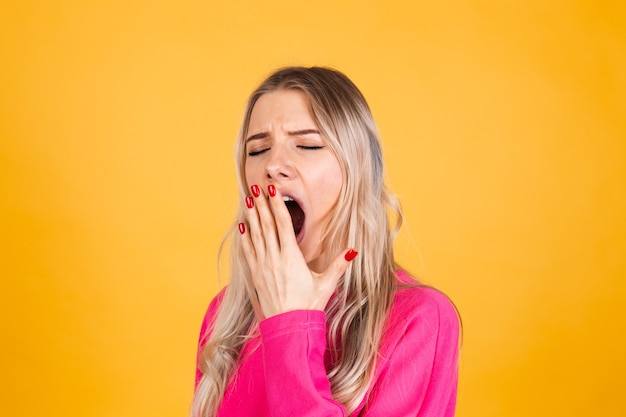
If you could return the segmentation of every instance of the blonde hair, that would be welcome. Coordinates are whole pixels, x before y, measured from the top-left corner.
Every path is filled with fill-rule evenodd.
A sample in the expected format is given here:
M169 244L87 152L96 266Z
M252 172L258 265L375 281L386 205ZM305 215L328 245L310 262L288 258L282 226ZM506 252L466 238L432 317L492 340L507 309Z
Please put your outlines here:
M338 159L343 178L342 190L321 242L327 261L346 248L355 248L359 253L340 281L336 293L326 307L328 344L332 363L327 372L334 399L342 403L349 414L357 408L365 396L374 372L385 319L390 308L394 292L397 266L393 254L393 241L402 221L401 210L395 198L385 185L380 138L369 107L360 91L346 76L335 70L317 67L288 67L276 71L259 86L249 98L236 145L236 155L241 201L249 194L244 171L246 157L245 140L252 110L259 97L269 92L280 90L299 90L308 97L312 116L327 144ZM259 308L249 270L237 237L231 239L231 278L217 315L209 327L211 334L200 356L199 366L203 375L193 395L192 417L214 417L230 380L235 372L242 348L256 328ZM236 221L227 235L233 237L237 222L245 218L241 203ZM388 217L388 209L396 213L396 226L391 230Z

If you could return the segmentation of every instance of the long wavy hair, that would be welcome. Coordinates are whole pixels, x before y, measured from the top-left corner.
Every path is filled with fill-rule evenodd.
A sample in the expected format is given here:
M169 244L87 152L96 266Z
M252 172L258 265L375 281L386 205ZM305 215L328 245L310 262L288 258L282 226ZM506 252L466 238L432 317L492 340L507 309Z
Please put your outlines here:
M199 365L202 375L194 395L191 413L192 417L214 417L240 359L242 348L253 336L258 326L259 306L249 269L236 234L236 224L245 218L243 201L249 190L244 171L246 157L245 140L252 111L257 100L264 94L279 90L298 90L308 97L311 114L321 134L339 162L343 181L339 197L320 243L327 261L349 246L360 252L339 282L336 292L326 307L328 344L331 355L331 363L327 372L334 399L343 404L349 414L357 408L365 396L374 373L385 319L390 308L396 283L396 265L393 253L393 242L403 219L398 202L385 185L380 138L369 107L360 91L344 74L332 69L317 67L287 67L273 73L250 95L236 144L236 160L241 201L237 217L225 239L230 239L231 277L216 317L209 326L210 335L199 358ZM389 213L395 213L395 226L391 227Z

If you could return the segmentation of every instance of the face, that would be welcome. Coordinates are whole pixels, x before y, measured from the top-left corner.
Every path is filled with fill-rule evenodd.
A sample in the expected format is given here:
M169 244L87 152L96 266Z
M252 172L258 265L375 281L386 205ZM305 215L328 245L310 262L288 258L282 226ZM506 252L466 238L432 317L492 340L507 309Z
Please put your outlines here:
M256 101L251 114L246 141L245 177L249 185L257 184L267 191L268 184L274 184L282 196L292 198L296 203L286 203L291 212L298 244L310 268L319 273L326 268L325 254L320 242L324 228L330 218L330 214L338 199L342 184L342 175L338 161L319 132L310 112L308 98L304 93L294 90L278 90L263 95ZM304 219L301 229L298 218L303 215ZM337 254L327 254L332 258Z

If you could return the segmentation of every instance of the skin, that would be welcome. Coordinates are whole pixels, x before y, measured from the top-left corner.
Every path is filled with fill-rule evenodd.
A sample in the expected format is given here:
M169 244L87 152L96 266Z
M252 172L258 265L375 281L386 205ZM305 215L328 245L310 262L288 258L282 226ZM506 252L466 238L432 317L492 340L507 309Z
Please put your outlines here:
M247 218L248 228L241 235L243 250L253 276L253 280L264 316L268 317L288 311L304 309L323 310L350 262L345 259L347 250L333 256L326 253L320 242L324 227L338 199L342 184L342 177L339 163L319 132L310 112L308 99L304 93L294 90L279 90L261 95L253 108L248 128L246 151L245 175L247 183L259 187L260 196L251 195L247 202ZM305 223L302 231L296 237L290 215L283 200L282 195L288 196L297 201L305 213Z

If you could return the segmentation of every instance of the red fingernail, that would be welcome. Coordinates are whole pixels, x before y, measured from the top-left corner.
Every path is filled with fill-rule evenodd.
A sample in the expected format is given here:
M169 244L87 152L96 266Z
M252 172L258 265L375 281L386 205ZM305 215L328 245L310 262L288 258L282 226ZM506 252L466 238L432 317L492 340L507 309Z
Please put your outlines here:
M245 200L247 208L253 208L254 206L254 201L252 197L251 196L247 196Z
M353 260L358 254L358 252L352 249L350 249L345 255L345 260L349 262Z
M240 234L244 234L245 232L245 225L244 223L240 223L239 222L238 227Z
M260 195L260 189L258 185L252 185L251 188L251 190L253 194L255 197L259 197Z
M276 194L276 189L274 185L270 184L268 187L268 192L271 197L274 197Z

